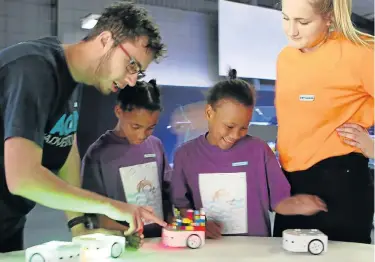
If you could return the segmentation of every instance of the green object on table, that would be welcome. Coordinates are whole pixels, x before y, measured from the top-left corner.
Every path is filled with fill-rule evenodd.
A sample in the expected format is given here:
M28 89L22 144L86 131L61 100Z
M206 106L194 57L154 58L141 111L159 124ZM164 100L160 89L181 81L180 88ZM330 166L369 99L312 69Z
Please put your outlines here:
M135 233L131 235L125 237L126 239L126 249L128 249L132 250L132 249L136 250L140 248L140 243L141 239L138 233Z

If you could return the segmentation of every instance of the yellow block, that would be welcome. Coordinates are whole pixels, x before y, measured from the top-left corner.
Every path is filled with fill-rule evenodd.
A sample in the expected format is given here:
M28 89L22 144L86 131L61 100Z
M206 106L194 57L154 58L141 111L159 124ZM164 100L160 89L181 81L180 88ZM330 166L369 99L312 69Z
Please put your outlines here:
M193 222L188 218L183 218L182 223L187 224Z
M195 228L192 226L187 226L186 225L185 230L190 231L191 231Z
M205 226L205 223L201 223L200 226Z

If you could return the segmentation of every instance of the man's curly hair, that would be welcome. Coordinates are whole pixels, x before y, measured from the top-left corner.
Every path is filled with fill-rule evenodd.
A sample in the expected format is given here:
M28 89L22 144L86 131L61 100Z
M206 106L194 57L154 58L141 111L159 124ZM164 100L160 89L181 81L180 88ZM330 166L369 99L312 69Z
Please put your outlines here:
M91 31L84 39L84 41L88 41L96 37L101 33L105 31L111 32L115 41L116 46L125 40L135 41L139 37L145 36L149 39L146 48L153 52L155 60L159 60L166 53L166 46L162 42L159 30L156 24L153 22L145 9L137 6L133 3L129 1L119 1L105 8L105 9L94 28Z

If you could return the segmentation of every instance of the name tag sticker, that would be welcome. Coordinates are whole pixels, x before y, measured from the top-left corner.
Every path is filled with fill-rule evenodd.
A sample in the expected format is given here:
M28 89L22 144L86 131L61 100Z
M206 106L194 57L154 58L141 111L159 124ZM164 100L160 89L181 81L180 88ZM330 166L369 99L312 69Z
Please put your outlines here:
M146 154L145 153L144 158L155 158L156 156L156 154Z
M248 161L243 161L245 162L238 162L232 163L233 168L234 167L243 166L247 166L248 165Z
M315 100L315 95L300 95L299 98L300 101L305 101L310 102Z

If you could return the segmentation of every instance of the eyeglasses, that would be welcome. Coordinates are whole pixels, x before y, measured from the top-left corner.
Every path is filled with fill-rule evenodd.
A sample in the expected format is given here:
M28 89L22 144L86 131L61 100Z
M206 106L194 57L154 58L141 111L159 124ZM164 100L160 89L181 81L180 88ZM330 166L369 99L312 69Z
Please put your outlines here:
M119 45L118 45L120 48L126 55L130 60L128 66L127 64L126 70L131 74L137 74L137 79L139 80L145 77L145 74L143 70L141 70L141 65L131 56L130 55L124 47L120 44Z

